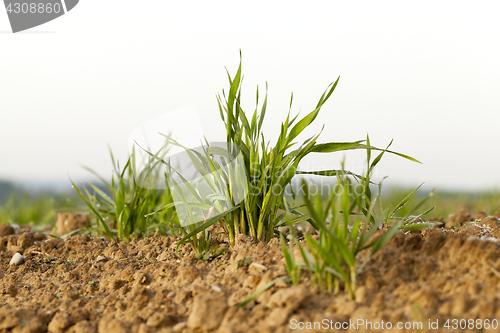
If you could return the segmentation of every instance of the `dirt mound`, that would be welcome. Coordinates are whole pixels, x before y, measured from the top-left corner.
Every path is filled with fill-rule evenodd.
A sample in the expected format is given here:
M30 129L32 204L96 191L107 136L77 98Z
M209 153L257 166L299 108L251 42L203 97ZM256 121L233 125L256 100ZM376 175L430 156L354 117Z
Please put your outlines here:
M87 215L67 213L58 213L57 217L56 226L56 233L61 236L66 234L74 230L90 226L91 223L89 218Z
M8 233L0 238L0 332L141 332L331 332L335 331L358 332L416 332L444 332L461 331L476 332L488 322L491 332L500 313L500 222L496 217L485 217L476 224L470 224L468 216L460 222L462 226L456 229L427 229L422 233L397 234L379 253L372 257L359 277L355 302L343 294L330 294L317 291L307 276L298 287L279 282L244 307L237 307L245 298L274 279L287 274L279 242L275 239L268 245L254 244L250 238L239 235L235 249L211 261L196 260L188 244L176 252L176 239L161 237L125 242L109 242L102 238L91 238L86 235L73 236L65 241L22 230L15 234ZM25 257L24 264L8 265L16 251Z

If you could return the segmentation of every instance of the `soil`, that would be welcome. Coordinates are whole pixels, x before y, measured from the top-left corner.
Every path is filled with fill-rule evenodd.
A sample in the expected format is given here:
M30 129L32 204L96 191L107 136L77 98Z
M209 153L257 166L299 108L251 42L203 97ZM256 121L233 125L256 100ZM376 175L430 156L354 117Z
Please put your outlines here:
M253 244L251 238L239 235L234 250L223 244L229 252L211 260L196 260L189 245L183 245L176 253L176 239L167 237L136 239L129 243L108 241L103 238L77 235L64 240L35 233L28 229L16 229L0 224L0 332L35 332L102 333L129 332L137 333L156 332L338 332L482 332L477 323L500 319L500 220L479 212L477 225L463 225L474 218L462 211L444 221L463 226L453 229L439 227L398 234L378 253L372 257L359 277L355 302L342 291L337 294L317 291L308 277L303 277L301 285L293 286L280 281L242 308L236 306L254 292L274 279L287 274L280 244L276 239L267 244ZM421 321L422 329L396 329L398 322L406 325ZM24 256L24 262L18 265L8 265L16 251ZM459 329L462 320L474 320L474 328ZM351 326L357 319L372 322L372 329L368 326ZM351 322L347 329L336 329L334 324L346 326ZM453 319L458 319L458 329L453 329ZM392 324L392 329L387 328L388 322ZM448 320L450 328L444 327ZM438 325L429 327L429 322Z
M84 228L85 227L90 226L91 223L89 217L86 215L81 214L63 213L58 212L57 216L56 227L56 233L61 236L70 232L76 229Z

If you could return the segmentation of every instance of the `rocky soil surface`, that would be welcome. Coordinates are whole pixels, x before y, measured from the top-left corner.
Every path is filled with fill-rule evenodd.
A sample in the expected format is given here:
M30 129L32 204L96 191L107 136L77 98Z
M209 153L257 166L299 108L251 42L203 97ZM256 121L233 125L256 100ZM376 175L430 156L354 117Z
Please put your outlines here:
M462 211L448 218L443 228L426 229L422 232L400 233L371 259L358 279L356 301L350 300L344 292L334 294L318 291L306 276L298 287L279 282L242 308L236 306L251 294L274 279L287 274L280 244L276 239L269 244L253 244L250 238L239 236L234 250L225 245L228 253L211 260L196 260L189 244L176 251L176 239L161 237L126 242L114 242L85 235L72 236L64 241L24 229L15 230L9 226L0 225L0 332L108 333L127 332L139 333L156 332L260 332L476 332L483 331L486 320L493 325L500 320L500 217L479 213L477 219ZM10 264L16 252L24 258ZM365 326L352 326L358 320L364 320ZM405 328L422 322L422 327ZM397 328L398 323L403 323L403 328ZM472 329L469 320L475 320ZM492 328L486 331L499 331Z

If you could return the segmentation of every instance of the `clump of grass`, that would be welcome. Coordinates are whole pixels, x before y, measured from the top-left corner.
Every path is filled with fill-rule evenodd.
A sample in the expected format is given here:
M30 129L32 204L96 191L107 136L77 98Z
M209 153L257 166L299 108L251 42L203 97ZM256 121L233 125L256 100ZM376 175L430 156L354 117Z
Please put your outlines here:
M213 255L218 249L211 247L212 233L207 229L197 229L199 223L181 223L175 207L183 202L173 202L173 190L177 196L182 198L182 191L176 187L172 189L168 178L164 179L165 183L164 189L157 188L157 181L161 178L158 174L159 164L163 162L162 156L168 151L167 144L155 154L150 154L153 158L149 159L142 170L138 171L136 165L136 154L132 153L122 170L110 150L114 170L111 183L97 174L91 169L87 168L106 184L107 192L89 182L90 190L85 187L80 188L73 183L74 188L96 218L97 226L94 230L105 234L111 239L128 241L136 237L147 237L153 235L185 236L191 233L179 246L185 243L189 243L200 258ZM216 216L211 211L204 222L211 224L232 210ZM208 209L212 206L201 206ZM187 211L192 212L192 206Z
M311 217L319 231L319 235L316 239L307 234L304 235L307 246L302 245L292 227L291 240L287 248L285 237L281 236L282 247L288 272L294 284L298 284L303 272L309 272L313 277L314 283L321 289L337 293L340 289L340 280L344 285L346 290L354 300L357 285L356 278L372 255L378 252L398 231L403 221L396 222L381 236L377 238L373 237L376 231L382 227L386 213L369 222L374 216L374 212L378 197L378 193L372 198L370 207L366 211L364 194L358 195L350 178L340 173L335 190L324 208L320 195L310 195L309 185L303 180L304 200ZM371 251L364 261L359 265L356 259L359 253L366 250ZM302 261L297 261L292 254L295 245L300 251ZM286 206L288 223L291 223L288 206ZM353 209L366 212L362 214L356 213Z
M107 187L107 193L89 182L90 190L85 187L79 188L72 182L75 189L97 219L97 231L105 233L109 238L127 241L136 237L146 237L153 234L167 235L172 234L176 221L175 211L174 207L168 207L161 212L153 216L147 215L168 203L172 203L172 197L169 190L150 189L140 186L134 177L135 155L131 155L122 170L110 150L114 170L111 183L96 174ZM147 172L154 169L154 165L144 168L144 173L137 176L140 183L141 177L148 178Z
M337 178L337 182L332 193L325 203L319 194L314 195L310 194L310 184L303 179L302 183L303 199L310 217L309 221L320 234L316 239L305 233L304 237L307 247L300 243L294 228L289 208L285 201L285 216L292 232L289 236L291 242L286 247L284 235L281 235L282 248L286 261L287 270L294 284L298 284L301 276L304 271L313 275L314 282L321 289L331 291L338 291L340 287L339 280L343 283L347 291L354 300L357 285L356 278L370 258L376 253L401 229L411 230L432 227L436 223L428 222L417 222L420 217L431 211L434 207L428 209L421 213L416 214L432 196L435 191L431 192L410 208L408 204L421 186L417 187L396 204L383 208L381 197L382 191L382 181L378 185L378 191L373 195L371 176L376 165L380 162L390 145L383 150L372 160L372 148L367 148L367 168L364 176L356 175L344 170L343 162L340 171L332 170L315 173L320 175L335 174ZM366 250L370 252L359 266L356 259L359 253ZM301 262L297 261L293 255L294 246L298 247L302 258ZM376 231L383 228L387 229L383 235L377 238L373 237ZM370 144L369 135L366 142Z
M236 195L228 178L237 174L234 163L224 163L232 160L238 156L233 149L226 149L211 145L207 142L205 146L201 146L201 151L184 147L167 135L167 142L183 147L191 160L199 176L195 181L189 181L183 177L183 170L177 170L173 168L170 162L166 162L156 155L150 154L154 158L167 166L165 174L168 184L171 188L173 197L176 201L165 206L161 210L175 205L184 238L178 244L190 243L198 258L203 258L218 249L212 246L212 237L213 233L209 227L218 222L223 227L228 224L231 217L230 213L239 208L232 203L231 195ZM214 155L220 156L218 161ZM227 229L223 230L227 233Z
M437 223L427 222L424 223L420 222L416 223L420 217L427 214L436 207L431 207L422 212L415 215L427 202L434 194L435 189L419 200L416 204L408 205L412 200L417 192L423 184L422 184L408 193L405 192L404 198L397 201L391 200L388 209L384 208L382 202L382 183L386 177L379 182L378 185L372 182L371 176L375 168L381 160L386 152L395 153L394 152L388 150L393 141L372 160L372 150L375 150L370 144L370 139L368 134L366 140L367 145L366 150L367 162L365 175L363 176L346 171L342 164L342 170L335 170L313 171L309 172L303 171L296 172L299 174L304 174L322 176L337 176L340 174L350 176L358 182L354 185L354 190L361 194L356 196L356 201L350 206L351 212L357 204L360 213L364 214L369 222L373 223L378 219L382 219L382 223L385 227L391 220L402 220L401 229L413 230L426 228L434 226ZM374 199L372 192L374 187L378 188L377 203L372 211L370 209ZM402 154L394 153L398 155L414 161L419 161Z
M89 182L90 190L85 187L79 188L73 183L74 188L96 218L97 226L94 230L105 234L111 239L127 241L137 237L141 238L156 235L185 236L197 228L200 223L181 223L175 206L181 203L173 201L173 190L182 198L182 191L177 188L171 189L169 179L162 179L166 183L163 189L157 188L159 164L163 162L161 153L165 154L168 150L166 144L159 152L150 155L155 157L148 160L142 171L138 171L136 165L136 154L133 152L122 170L110 150L114 171L110 182L96 174L92 169L87 168L106 184L107 192ZM209 229L193 232L189 238L185 238L184 242L177 244L190 243L197 256L203 258L217 251L217 249L211 247L212 235ZM216 216L208 215L208 223L219 220L222 215Z
M290 186L292 178L296 175L305 173L297 170L302 159L312 153L328 153L359 149L384 151L418 162L411 157L391 151L377 148L364 141L317 143L319 134L305 140L299 145L295 140L316 118L322 107L330 97L338 84L339 79L330 84L320 98L314 110L302 118L288 116L282 124L278 139L273 148L265 139L262 127L267 109L267 91L259 111L259 92L257 88L256 107L251 115L246 113L241 106L241 88L242 76L241 63L233 79L228 73L230 89L227 96L218 96L219 111L226 128L228 152L237 147L241 154L246 177L232 177L229 171L223 181L213 180L215 190L224 189L216 193L221 195L210 203L205 202L204 198L199 198L197 204L205 204L210 208L215 207L217 216L198 226L184 237L181 243L189 241L196 235L218 222L222 224L232 245L234 245L235 235L240 234L250 235L257 242L268 242L277 232L277 228L286 224L283 212L286 203L293 214L292 223L309 222L316 228L315 224L310 217L299 212L297 207L291 207L284 196L285 189ZM213 161L212 155L208 152L204 154L192 154L194 163L202 169L201 173L210 174L219 169ZM248 189L248 193L242 201L236 200L233 189L239 186ZM340 170L325 170L306 173L329 176L336 176ZM291 110L293 94L289 105Z

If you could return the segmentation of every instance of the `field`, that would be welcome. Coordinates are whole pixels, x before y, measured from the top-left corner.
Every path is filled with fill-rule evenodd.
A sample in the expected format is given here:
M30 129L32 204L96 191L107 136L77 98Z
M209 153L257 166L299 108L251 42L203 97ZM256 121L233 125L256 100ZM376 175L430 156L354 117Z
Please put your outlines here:
M355 301L343 292L335 293L318 290L310 278L305 277L297 287L283 280L277 282L244 307L237 307L250 295L276 279L287 275L285 260L277 238L266 244L255 244L249 236L239 235L234 248L223 242L221 254L206 260L197 260L190 245L184 245L177 251L176 242L180 239L167 236L135 239L130 242L112 242L90 235L73 236L63 240L52 237L55 217L40 228L37 223L44 220L16 220L12 212L2 214L2 221L19 224L15 230L0 229L1 272L1 287L0 330L5 331L44 332L105 332L208 331L218 327L218 332L289 332L292 323L323 322L326 318L337 324L360 318L373 323L422 323L424 328L406 330L410 332L441 331L424 329L430 320L445 325L447 320L459 319L492 320L498 317L499 247L495 241L477 240L478 236L499 237L498 222L488 222L489 227L467 226L454 230L441 229L399 234L371 259L359 277ZM464 194L437 194L428 204L445 207L468 207L472 213L481 210L494 213L495 194L477 195L475 200ZM21 252L26 258L22 266L8 266L14 252ZM40 205L36 201L45 201L46 195L32 199L34 211L39 207L52 211L58 204ZM346 331L382 331L361 326ZM442 210L432 217L448 216L451 211ZM30 207L26 201L21 209ZM327 332L336 329L318 329Z
M326 88L315 109L301 118L289 115L281 124L280 135L273 145L265 140L262 126L267 108L267 91L263 98L257 94L255 111L246 113L241 107L241 64L234 77L229 76L229 88L217 101L228 139L223 145L206 142L196 149L188 149L169 135L165 135L165 146L142 151L147 161L141 165L135 150L122 168L110 153L114 172L111 179L101 178L101 183L74 184L72 193L29 193L6 183L1 184L0 201L0 332L257 332L467 332L498 331L500 315L500 192L456 193L420 188L383 188L371 178L374 169L385 155L392 154L413 163L420 163L417 159L389 149L392 142L383 148L373 145L369 136L358 141L318 143L321 131L299 144L295 139L310 126L339 83L338 79ZM330 170L300 171L299 164L306 155L340 153L347 155L351 149L366 151L366 171L356 175L342 166ZM328 193L314 193L320 176L332 180ZM185 150L173 160L167 155L169 147L181 147ZM186 168L190 168L197 176L187 175Z

